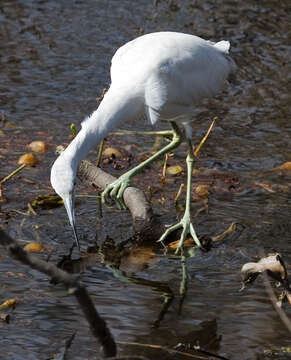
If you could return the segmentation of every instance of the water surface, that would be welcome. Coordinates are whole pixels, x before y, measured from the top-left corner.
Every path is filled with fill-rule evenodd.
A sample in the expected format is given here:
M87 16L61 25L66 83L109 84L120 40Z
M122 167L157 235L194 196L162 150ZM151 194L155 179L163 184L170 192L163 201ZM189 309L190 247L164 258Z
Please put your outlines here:
M215 115L218 121L196 164L197 168L216 169L239 178L239 185L233 193L219 185L213 189L209 201L209 213L202 212L195 220L198 233L212 236L223 231L233 222L243 224L244 232L233 236L207 253L197 252L195 257L188 260L189 284L182 314L178 315L179 295L175 299L159 328L152 327L162 307L163 295L157 288L116 278L113 272L98 262L82 273L82 279L117 340L169 346L197 340L209 350L237 360L255 359L263 350L290 345L290 336L275 312L261 282L240 293L240 268L246 262L256 259L262 252L280 252L287 263L291 261L290 228L290 174L271 169L291 159L289 135L290 93L290 5L288 1L207 1L159 2L156 7L151 1L86 1L2 0L0 6L0 96L1 110L10 124L1 128L3 133L0 137L0 179L12 171L20 154L27 151L26 146L31 140L44 140L48 145L47 153L38 156L39 162L35 168L27 169L4 186L4 194L8 202L1 205L1 224L19 240L28 242L40 238L47 247L59 245L53 256L54 261L68 250L73 238L63 208L39 211L37 216L24 216L27 206L38 194L50 192L49 171L53 160L55 146L68 140L69 126L73 121L79 126L80 122L97 107L96 98L109 84L110 59L119 46L140 34L165 30L188 32L216 41L223 39L231 41L233 57L238 65L237 77L216 99L201 105L193 116L194 142L198 143ZM78 330L70 354L71 359L94 359L95 343L74 299L67 295L61 286L50 286L45 276L12 261L4 255L0 260L1 300L17 297L21 300L11 315L11 324L0 323L2 359L47 359L60 350L63 339ZM158 250L147 267L134 267L128 270L129 275L168 284L174 293L178 294L181 277L181 266L179 260ZM131 231L129 214L105 209L102 227L97 229L98 241L108 235L116 241L129 238ZM81 198L77 207L77 221L83 244L94 241L96 236L96 199ZM155 200L155 212L160 212L165 223L176 222L173 200L166 194L175 192L184 178L179 176L164 189L165 207ZM120 140L114 136L115 144L127 142L147 151L153 146L153 138L132 135ZM133 129L152 129L143 120L123 127ZM174 161L183 164L186 148L182 146L175 153ZM121 354L134 353L141 350L119 344ZM275 189L272 193L257 184L266 183ZM145 350L144 355L157 359L159 355ZM80 185L77 191L81 194L91 190ZM90 159L96 158L96 152L91 152ZM152 174L162 170L157 164L155 170ZM209 345L210 336L217 340ZM196 210L200 207L193 203Z

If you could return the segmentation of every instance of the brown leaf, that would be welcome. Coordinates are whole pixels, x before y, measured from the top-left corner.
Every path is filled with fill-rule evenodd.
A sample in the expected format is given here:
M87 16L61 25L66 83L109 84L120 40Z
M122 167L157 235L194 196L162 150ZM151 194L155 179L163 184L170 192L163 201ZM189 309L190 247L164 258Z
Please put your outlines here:
M183 168L179 165L173 165L168 167L167 166L166 172L167 174L172 175L177 175L181 173L182 171L183 173Z
M287 276L285 268L280 260L280 254L271 254L261 259L257 262L251 262L244 264L241 270L242 279L244 283L249 283L255 280L258 275L266 271L268 275L277 280L281 282L285 280Z
M201 198L204 199L209 197L210 193L210 189L211 185L209 184L199 184L201 185L197 185L194 189L195 193Z
M28 276L26 274L22 273L17 273L18 276L24 278L28 278Z
M8 324L10 320L10 315L8 314L0 313L0 319L7 323Z
M218 235L211 238L213 242L221 241L225 239L226 237L230 235L237 229L237 225L236 223L232 223L229 227L228 229L227 229L222 233Z
M273 168L273 170L283 170L290 171L291 169L291 162L286 162L277 167Z
M42 141L34 141L32 142L28 145L28 146L30 150L34 152L41 153L45 151L46 150L46 146L44 142Z
M112 147L110 147L106 148L103 152L103 156L106 157L110 157L121 158L122 156L121 152L117 149Z
M270 184L264 183L258 183L257 185L261 187L269 192L273 193L276 191L272 188L274 187Z
M3 302L0 306L0 311L1 311L5 309L11 307L9 308L14 308L16 304L18 301L18 299L14 298L13 299L9 299Z
M31 242L29 243L24 246L24 250L30 252L43 252L45 250L40 243L37 243Z
M183 247L193 247L195 244L194 240L190 237L186 239L185 240L183 244ZM167 245L170 249L174 250L177 249L179 244L180 240L177 240L172 242Z
M17 162L20 165L25 165L32 166L36 165L37 161L36 157L31 153L26 153L19 158Z

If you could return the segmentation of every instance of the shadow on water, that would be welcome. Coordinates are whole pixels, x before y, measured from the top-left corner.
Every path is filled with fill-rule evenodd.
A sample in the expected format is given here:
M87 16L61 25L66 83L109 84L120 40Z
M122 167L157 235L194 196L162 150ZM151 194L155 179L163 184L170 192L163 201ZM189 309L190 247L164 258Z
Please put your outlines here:
M214 40L226 39L231 41L233 55L239 68L234 81L214 100L201 105L192 120L196 143L206 131L214 115L219 119L195 166L201 171L194 183L211 183L208 213L202 212L195 218L198 234L213 236L223 231L233 222L242 224L245 230L238 236L230 237L207 253L198 252L187 263L189 275L187 296L183 304L183 312L179 314L179 290L182 272L180 261L156 248L144 251L142 259L138 254L124 259L119 276L96 256L89 265L82 267L82 279L118 341L121 354L138 353L153 358L159 358L154 349L125 345L132 342L173 347L180 342L199 342L201 346L232 359L254 359L265 350L290 346L290 337L274 311L261 282L240 293L240 268L246 262L257 259L260 252L280 252L288 264L291 258L290 227L290 174L286 171L273 171L274 167L290 160L289 122L290 106L290 1L171 1L137 1L83 1L3 0L0 4L0 100L2 115L0 138L0 179L15 169L18 156L27 151L26 145L33 140L44 140L47 145L46 153L38 155L38 166L23 171L2 188L6 201L0 204L1 223L15 237L24 242L41 239L47 250L52 252L52 260L56 262L67 252L73 238L63 208L37 211L37 216L25 214L28 202L32 202L37 195L50 192L49 173L56 145L69 141L69 124L78 123L97 107L96 98L109 83L110 60L115 50L125 42L143 33L165 30L184 31ZM57 352L62 341L78 330L70 352L70 359L94 359L95 347L87 326L74 301L61 286L51 286L43 275L11 261L3 255L0 259L1 300L18 297L20 301L11 315L10 325L0 322L1 348L0 359L47 359ZM82 243L94 244L108 237L119 243L132 235L130 215L107 208L101 223L96 224L97 207L95 198L80 198L76 209L79 232L83 234ZM185 177L168 178L167 186L155 193L152 201L156 213L160 213L164 223L175 222L173 197ZM153 147L153 141L146 136L114 136L107 140L123 148L125 142L145 153ZM162 171L159 163L144 172L144 179L159 183L156 173ZM172 302L158 327L153 326L163 308L167 295ZM182 145L171 161L183 164L186 148ZM144 121L126 126L131 129L151 129ZM208 174L209 169L225 174L219 178ZM82 194L92 190L81 185L77 190ZM229 188L228 178L236 178L234 187ZM121 173L108 164L107 170L116 174ZM193 212L201 206L193 201ZM90 159L96 159L96 152L91 152Z

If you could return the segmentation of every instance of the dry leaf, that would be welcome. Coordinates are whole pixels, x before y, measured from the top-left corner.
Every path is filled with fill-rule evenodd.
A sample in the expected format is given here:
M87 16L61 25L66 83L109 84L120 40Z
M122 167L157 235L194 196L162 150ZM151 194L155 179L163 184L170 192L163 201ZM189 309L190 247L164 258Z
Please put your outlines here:
M286 162L284 163L279 166L274 168L273 170L283 170L290 171L291 169L291 162Z
M288 300L291 305L291 289L287 273L286 266L281 256L277 253L278 254L271 254L261 259L256 263L252 262L244 264L241 270L243 285L241 289L242 290L244 289L246 284L251 283L262 273L264 273L270 277L278 282L284 289L277 299L276 304L280 308L282 305L283 301Z
M194 189L195 193L201 198L208 198L210 194L210 192L209 190L211 186L208 184L199 184L201 185L197 185Z
M18 300L19 299L13 298L15 299L11 299L7 300L0 305L0 311L4 310L5 309L11 307L9 308L14 308Z
M182 171L183 173L183 168L179 165L173 165L168 167L167 166L166 172L167 174L172 175L177 175L181 173Z
M29 147L31 151L39 153L44 152L46 150L46 146L44 142L42 141L35 141L31 142L28 146Z
M193 247L195 244L194 240L192 238L188 238L184 240L183 247L187 248L188 247ZM170 249L174 250L177 249L179 244L180 240L177 240L172 242L167 245Z
M269 184L265 183L258 183L257 185L261 187L269 192L274 193L275 191L273 188L273 186Z
M110 157L114 156L116 158L121 158L122 156L121 152L117 149L115 148L110 147L106 148L103 152L103 156L106 157Z
M289 291L289 284L287 274L286 267L280 254L269 254L269 255L261 259L257 262L251 262L244 264L241 270L243 284L251 283L256 279L258 275L264 272L269 276L282 284L284 288Z
M229 227L228 229L227 229L222 233L218 235L211 238L213 242L221 241L225 239L226 237L230 235L237 229L237 225L236 223L232 223Z
M43 252L44 250L43 246L39 243L30 242L29 244L28 242L28 244L24 246L24 250L30 252Z
M8 314L0 313L0 319L7 323L8 324L10 320L10 315Z
M37 161L36 157L31 153L26 153L19 158L17 162L20 165L27 165L32 166L36 165Z
M17 273L18 276L24 278L28 278L28 275L27 275L23 273Z
M17 125L17 124L13 122L7 122L9 121L5 122L4 128L7 129L12 129L18 126Z

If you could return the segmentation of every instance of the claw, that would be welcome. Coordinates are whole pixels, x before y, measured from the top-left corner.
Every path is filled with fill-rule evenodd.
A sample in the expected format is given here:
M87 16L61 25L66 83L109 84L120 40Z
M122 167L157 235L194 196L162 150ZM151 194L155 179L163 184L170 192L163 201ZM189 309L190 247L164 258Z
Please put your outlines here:
M127 208L124 202L123 197L124 192L129 185L129 181L128 177L124 178L122 176L116 180L112 183L108 185L101 195L101 200L103 204L106 203L107 198L109 197L113 199L117 205L119 209L123 210Z
M183 244L187 236L187 235L191 235L194 241L198 247L201 247L201 244L197 236L193 226L188 216L184 216L179 223L176 224L167 229L163 235L162 235L158 241L159 242L161 242L164 246L164 241L168 235L179 228L183 228L180 238L178 246L175 252L177 254L180 250L182 253L183 245Z

